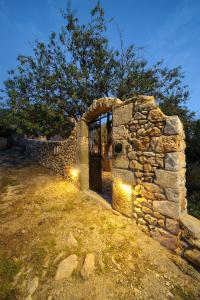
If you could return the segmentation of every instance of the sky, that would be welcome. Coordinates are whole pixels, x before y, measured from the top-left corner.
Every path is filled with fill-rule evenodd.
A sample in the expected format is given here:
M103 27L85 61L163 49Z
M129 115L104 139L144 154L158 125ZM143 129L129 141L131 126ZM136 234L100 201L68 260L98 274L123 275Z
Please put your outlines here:
M143 55L152 65L160 59L164 59L165 65L171 68L181 65L185 75L185 84L189 85L190 95L190 99L187 106L192 110L196 112L198 117L200 117L200 23L200 0L102 0L101 3L105 10L106 19L113 19L109 26L108 35L110 43L113 47L119 47L119 32L121 32L126 46L133 44L144 47ZM23 54L28 55L32 54L32 48L34 40L47 41L51 31L58 31L63 24L63 20L60 13L60 9L65 8L68 0L0 0L0 88L3 88L3 81L7 79L7 71L16 67L17 63L16 58L19 54ZM90 17L89 12L96 4L96 0L71 0L71 4L82 22L89 21Z

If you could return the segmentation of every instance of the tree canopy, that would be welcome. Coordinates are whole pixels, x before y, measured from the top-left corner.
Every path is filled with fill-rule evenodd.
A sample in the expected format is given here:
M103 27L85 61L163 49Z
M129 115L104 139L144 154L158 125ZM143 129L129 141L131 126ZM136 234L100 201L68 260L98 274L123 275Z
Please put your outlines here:
M185 105L189 95L188 89L182 82L184 77L180 67L176 67L172 69L165 67L162 61L158 62L153 66L149 66L148 62L136 54L140 51L134 44L125 49L122 39L120 49L113 49L106 35L109 24L104 15L104 11L99 2L95 6L90 13L91 20L87 23L82 24L69 5L62 13L64 24L59 33L52 32L47 43L35 41L32 56L19 55L17 69L9 71L9 78L4 82L5 88L2 95L7 107L10 111L9 121L17 125L18 131L30 135L44 134L48 137L56 133L66 133L69 123L69 117L77 118L84 112L94 99L106 96L115 96L123 100L129 97L139 95L154 95L164 111L168 114L179 114L187 128L192 115Z

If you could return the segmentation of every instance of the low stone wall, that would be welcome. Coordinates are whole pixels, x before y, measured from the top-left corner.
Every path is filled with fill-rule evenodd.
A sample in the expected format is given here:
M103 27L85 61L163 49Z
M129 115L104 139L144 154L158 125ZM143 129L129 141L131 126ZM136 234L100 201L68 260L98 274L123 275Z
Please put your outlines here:
M25 139L24 144L26 148L26 152L29 157L37 162L41 165L54 171L64 177L70 179L70 171L76 161L77 139L76 129L75 128L69 138L63 141L42 141L31 139Z
M179 244L179 248L176 250L180 253L179 254L198 267L200 267L200 220L197 219L192 216L187 214L183 214L180 218L180 226L181 230L179 236L180 239Z

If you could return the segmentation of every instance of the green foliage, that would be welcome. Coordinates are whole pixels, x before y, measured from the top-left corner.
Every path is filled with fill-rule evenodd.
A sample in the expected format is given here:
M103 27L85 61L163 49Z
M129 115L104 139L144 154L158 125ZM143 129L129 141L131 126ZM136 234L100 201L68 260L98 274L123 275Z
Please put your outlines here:
M157 100L165 111L170 114L179 114L186 123L192 116L185 106L188 96L188 89L182 84L183 76L180 68L169 69L163 66L163 62L156 63L153 67L149 67L146 60L139 57L141 50L132 45L126 49L121 39L121 48L117 50L110 47L106 34L109 22L105 18L103 9L98 2L96 6L90 11L91 19L89 23L81 24L69 5L62 13L64 24L60 33L51 33L47 44L36 40L32 56L18 55L18 66L16 71L9 71L9 77L5 82L5 88L3 94L4 99L9 110L9 124L16 124L18 132L33 135L43 134L49 137L55 134L61 134L66 135L69 127L69 117L79 117L91 103L93 99L112 95L123 99L140 94L155 95Z
M187 181L188 199L188 212L195 217L199 218L200 220L200 164L199 162L195 162L188 165L187 170L187 178L186 183Z

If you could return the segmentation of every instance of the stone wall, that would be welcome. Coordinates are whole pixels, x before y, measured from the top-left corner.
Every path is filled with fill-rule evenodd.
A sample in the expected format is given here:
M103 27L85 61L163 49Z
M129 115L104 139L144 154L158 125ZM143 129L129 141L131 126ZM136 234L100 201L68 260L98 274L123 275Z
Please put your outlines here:
M130 217L135 218L139 226L166 247L175 250L178 244L179 222L180 214L186 211L185 166L185 158L184 151L185 147L184 134L181 122L177 116L168 117L159 108L155 102L154 97L146 96L141 96L126 101L121 105L113 107L113 195L113 208ZM114 151L120 143L122 145L122 149L120 153Z
M77 133L75 128L72 132L69 138L63 141L43 141L31 139L26 139L25 142L26 151L30 158L36 161L41 165L47 168L51 169L62 176L71 180L73 176L71 176L71 171L74 166L76 162L77 140Z
M183 214L180 218L180 226L181 230L179 236L180 240L179 241L179 248L177 249L179 254L191 262L198 267L200 267L200 220L197 219L187 214Z

